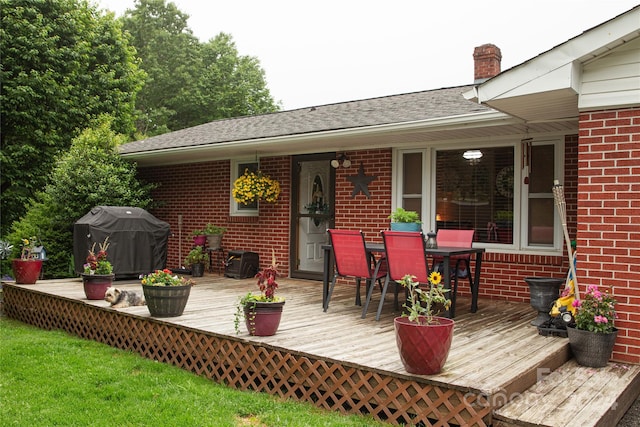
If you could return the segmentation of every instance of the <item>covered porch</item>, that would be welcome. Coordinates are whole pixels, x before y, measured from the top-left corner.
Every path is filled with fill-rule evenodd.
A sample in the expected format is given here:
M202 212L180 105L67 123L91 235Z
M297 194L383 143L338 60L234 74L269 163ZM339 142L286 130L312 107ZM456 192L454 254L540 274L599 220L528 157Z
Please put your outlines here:
M278 333L271 337L250 337L242 324L238 336L234 327L235 305L240 296L256 289L254 279L235 280L210 273L198 279L183 315L175 318L151 318L146 307L111 309L106 301L90 301L85 298L80 279L39 281L34 285L3 284L4 308L8 316L45 329L62 329L79 336L138 353L145 357L172 364L235 388L265 392L284 398L307 401L327 410L367 414L393 424L444 425L560 425L570 418L577 425L609 425L619 420L640 391L640 367L632 365L611 364L597 375L587 374L571 361L568 340L561 338L540 336L530 322L536 316L529 304L481 299L477 313L470 313L470 298L459 297L453 343L447 362L441 374L430 376L410 375L404 370L396 347L393 326L393 297L389 294L379 322L371 312L362 320L360 307L354 305L354 286L337 286L327 313L322 312L322 283L317 281L282 279L279 292L287 301ZM571 376L572 391L559 385L555 393L576 396L581 388L589 391L590 400L571 405L564 401L564 410L546 407L538 421L522 424L523 410L517 409L528 396L553 373L562 372ZM116 287L142 292L139 281L116 281ZM587 382L597 377L600 392L577 383L576 376ZM597 402L601 413L594 415L592 399ZM524 406L536 405L537 398ZM556 417L557 424L548 417Z

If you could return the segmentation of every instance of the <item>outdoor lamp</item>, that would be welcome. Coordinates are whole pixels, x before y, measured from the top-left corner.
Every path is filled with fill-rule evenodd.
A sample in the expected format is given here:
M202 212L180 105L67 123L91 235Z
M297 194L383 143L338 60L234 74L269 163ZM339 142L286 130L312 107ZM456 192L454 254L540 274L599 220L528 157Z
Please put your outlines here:
M342 166L345 168L349 168L351 166L351 162L347 157L345 154L341 154L338 158L331 161L331 166L336 169L340 167L340 163L342 162Z

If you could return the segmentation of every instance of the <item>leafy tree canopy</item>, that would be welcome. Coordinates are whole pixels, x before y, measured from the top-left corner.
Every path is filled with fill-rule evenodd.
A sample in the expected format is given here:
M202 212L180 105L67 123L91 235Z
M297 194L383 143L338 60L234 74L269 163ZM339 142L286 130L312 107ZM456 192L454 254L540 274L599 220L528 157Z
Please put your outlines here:
M127 141L127 137L115 133L111 128L114 121L110 116L100 116L95 127L87 129L75 138L69 151L60 156L52 173L51 181L42 192L38 192L26 215L14 223L8 239L14 246L14 252L19 246L20 239L26 236L37 236L46 248L49 260L46 265L45 274L49 277L65 277L75 275L70 268L73 250L73 224L95 206L104 205L150 208L152 200L150 195L153 185L141 183L136 177L136 165L121 158L117 151L118 146Z
M188 15L180 11L173 3L162 0L136 0L134 9L127 10L122 18L124 28L131 34L133 43L141 60L141 67L148 73L147 81L136 102L138 115L137 128L139 135L150 136L202 124L218 119L278 111L279 107L272 98L266 84L264 71L255 57L240 56L230 35L222 33L205 44L199 42L187 25Z
M68 149L73 138L101 114L105 113L113 115L113 126L120 133L133 136L133 117L135 96L144 82L144 73L138 67L134 49L124 35L121 25L111 13L103 15L83 0L0 0L0 51L2 55L0 106L0 120L2 124L0 160L2 164L1 188L2 235L6 233L11 223L24 214L29 199L35 191L43 188L56 156Z

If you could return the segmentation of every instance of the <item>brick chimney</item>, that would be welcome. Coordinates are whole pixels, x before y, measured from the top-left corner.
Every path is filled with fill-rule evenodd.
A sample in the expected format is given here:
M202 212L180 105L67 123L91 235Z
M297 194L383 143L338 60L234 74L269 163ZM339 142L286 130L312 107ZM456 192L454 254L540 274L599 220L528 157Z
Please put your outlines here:
M496 46L492 44L484 44L474 49L474 83L481 83L500 73L501 69L501 58L502 58L500 49Z

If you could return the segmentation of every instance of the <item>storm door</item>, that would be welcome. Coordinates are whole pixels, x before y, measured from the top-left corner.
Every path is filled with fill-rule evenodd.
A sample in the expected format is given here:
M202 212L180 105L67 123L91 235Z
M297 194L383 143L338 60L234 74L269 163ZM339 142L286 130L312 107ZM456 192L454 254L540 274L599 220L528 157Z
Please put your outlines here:
M328 154L297 156L293 158L292 171L293 183L292 202L291 255L292 277L322 280L323 267L323 253L322 246L328 242L327 228L333 226L334 211L335 171L329 164L336 156L332 153Z

